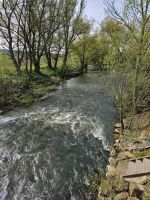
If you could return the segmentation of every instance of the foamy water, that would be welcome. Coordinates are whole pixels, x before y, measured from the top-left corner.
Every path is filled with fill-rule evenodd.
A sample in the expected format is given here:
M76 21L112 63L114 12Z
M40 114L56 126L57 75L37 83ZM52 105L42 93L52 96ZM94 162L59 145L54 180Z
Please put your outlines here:
M25 200L23 199L36 200L81 200L87 198L87 191L89 184L89 176L93 170L99 168L103 173L107 162L108 151L113 140L112 133L112 123L116 116L115 110L111 99L107 97L97 73L93 73L70 80L59 88L48 100L33 105L27 108L17 110L0 117L0 200L12 199L13 200Z

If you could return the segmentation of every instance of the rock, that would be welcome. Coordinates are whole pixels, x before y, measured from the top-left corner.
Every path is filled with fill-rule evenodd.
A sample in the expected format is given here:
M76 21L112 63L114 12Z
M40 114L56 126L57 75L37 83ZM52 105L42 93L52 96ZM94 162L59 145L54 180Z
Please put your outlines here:
M40 101L43 101L47 99L52 95L50 94L48 94L40 98Z
M111 157L116 157L117 154L115 149L113 149L110 154Z
M130 197L138 197L136 198L142 199L143 194L143 190L141 190L141 188L137 185L139 184L134 183L130 183L129 189L130 195Z
M118 152L120 149L120 140L118 138L116 141L115 139L114 149Z
M114 181L114 185L116 192L127 192L129 189L129 183L122 178L118 177L120 178L118 178Z
M115 128L121 128L121 123L117 123L116 125L115 123Z
M122 146L120 142L118 147L120 148L118 149L122 149Z
M129 193L127 192L124 192L117 194L114 199L115 200L127 200L129 196Z
M110 165L107 166L108 172L106 173L106 177L112 181L110 182L114 181L114 178L115 180L117 176L118 178L119 174L115 167Z
M114 131L115 134L120 134L120 130L116 129Z
M116 140L120 139L120 135L119 134L115 134L114 132L114 139Z
M125 153L125 157L126 159L129 158L127 159L135 158L134 154L133 154L128 151L126 152Z
M99 195L98 200L105 200L105 197L101 196L100 197Z
M120 139L116 139L115 142L117 144L121 143L120 142Z
M115 159L112 157L110 157L108 161L109 161L110 166L116 167L117 163L116 159Z
M126 173L128 166L128 160L127 160L122 159L124 158L124 152L122 152L118 154L117 159L117 170L119 173L120 177L123 177Z
M101 185L99 189L99 195L101 195L105 197L107 197L111 194L112 190L112 188L110 184L107 180L102 180Z
M111 200L113 199L109 198L103 196L99 196L97 200Z
M138 198L134 197L130 197L126 200L140 200Z

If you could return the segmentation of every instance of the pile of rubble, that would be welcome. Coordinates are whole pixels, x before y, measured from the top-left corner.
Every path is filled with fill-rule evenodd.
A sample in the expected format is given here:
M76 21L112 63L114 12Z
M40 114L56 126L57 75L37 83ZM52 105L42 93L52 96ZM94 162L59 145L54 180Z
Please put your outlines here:
M121 128L120 124L116 124L114 134L114 141L115 139L114 147L110 153L109 164L107 167L107 171L106 178L105 180L102 180L99 190L98 200L112 200L110 199L119 200L141 200L143 199L145 194L150 194L150 185L145 185L143 184L149 177L149 181L150 179L149 175L147 175L139 177L129 178L125 178L124 174L125 175L127 171L129 162L129 159L133 157L133 155L130 151L130 148L128 151L124 151L122 141Z

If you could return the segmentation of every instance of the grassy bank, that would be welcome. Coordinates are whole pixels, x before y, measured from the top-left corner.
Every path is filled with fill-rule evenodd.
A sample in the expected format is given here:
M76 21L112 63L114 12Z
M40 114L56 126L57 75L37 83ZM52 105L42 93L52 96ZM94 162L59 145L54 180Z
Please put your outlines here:
M21 76L18 76L11 60L7 55L0 54L0 112L2 113L6 111L10 110L18 106L28 105L34 102L47 98L50 92L55 90L62 80L61 76L62 78L60 67L62 64L62 59L60 59L58 65L58 69L57 70L53 70L47 67L47 64L44 57L41 60L41 74L37 74L33 72L30 75L25 72L25 68L23 65L21 68ZM70 74L76 70L75 63L73 63L70 59L69 61L69 65L67 73ZM33 69L34 71L34 66Z
M32 77L27 77L23 74L20 78L12 71L8 71L8 67L7 70L7 76L4 70L0 75L0 110L5 111L12 109L17 106L29 105L30 104L36 101L42 100L41 99L41 98L47 95L52 91L56 89L56 88L59 84L61 80L61 78L55 74L54 73L54 72L49 69L45 67L43 67L41 71L43 71L42 74L38 74L32 73ZM47 71L45 75L45 70Z

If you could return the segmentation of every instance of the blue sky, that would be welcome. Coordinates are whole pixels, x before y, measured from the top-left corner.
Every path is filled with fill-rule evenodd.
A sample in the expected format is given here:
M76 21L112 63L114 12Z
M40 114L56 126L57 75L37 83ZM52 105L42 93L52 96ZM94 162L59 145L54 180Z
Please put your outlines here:
M96 20L96 22L100 23L105 17L106 16L105 13L105 9L104 11L105 7L104 4L104 0L86 0L87 2L86 6L85 13L88 17L88 18L92 18Z

